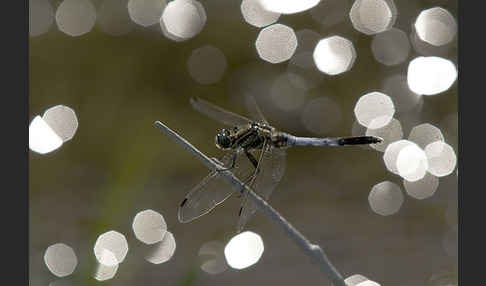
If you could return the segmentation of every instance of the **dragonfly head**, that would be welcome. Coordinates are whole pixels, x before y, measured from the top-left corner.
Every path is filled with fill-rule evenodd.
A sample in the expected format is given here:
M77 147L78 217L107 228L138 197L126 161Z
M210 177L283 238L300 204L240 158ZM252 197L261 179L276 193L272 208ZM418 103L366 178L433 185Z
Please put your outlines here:
M230 149L231 145L231 136L230 132L226 129L222 129L216 136L215 139L215 143L218 148L223 150Z

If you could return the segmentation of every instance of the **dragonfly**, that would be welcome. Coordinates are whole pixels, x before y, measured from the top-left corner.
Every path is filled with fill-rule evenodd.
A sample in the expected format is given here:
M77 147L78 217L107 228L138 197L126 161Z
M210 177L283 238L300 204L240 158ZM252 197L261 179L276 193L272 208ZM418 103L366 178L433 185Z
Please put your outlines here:
M253 120L243 116L224 109L198 97L191 97L190 102L194 109L206 116L228 126L220 130L215 137L215 146L227 153L218 161L223 165L223 169L211 171L203 180L190 190L181 203L178 212L178 218L180 222L185 223L192 221L208 213L231 196L234 192L241 193L236 187L229 187L223 183L221 171L229 170L259 195L267 200L282 178L285 170L286 148L293 146L340 146L374 144L382 142L381 138L373 136L365 136L322 138L299 137L281 131L270 125L263 115L254 98L249 96L247 106ZM237 234L241 231L256 211L256 207L246 194L242 194L243 198L238 214L239 218L236 228Z

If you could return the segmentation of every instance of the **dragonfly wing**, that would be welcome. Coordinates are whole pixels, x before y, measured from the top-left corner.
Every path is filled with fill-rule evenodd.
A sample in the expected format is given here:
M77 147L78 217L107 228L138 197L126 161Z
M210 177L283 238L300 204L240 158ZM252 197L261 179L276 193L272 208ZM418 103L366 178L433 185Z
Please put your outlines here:
M226 110L202 99L197 97L193 97L189 100L194 109L207 116L212 119L229 126L234 126L245 125L252 121L245 117Z
M249 112L256 121L259 122L266 123L264 124L269 125L268 121L265 118L258 105L254 96L250 95L246 95L245 97L247 108Z
M228 184L220 177L224 176L216 171L213 171L208 175L186 195L185 199L181 202L178 213L179 221L184 223L189 222L209 212L228 198L236 191L240 191L240 189ZM253 166L241 159L247 159L242 156L237 156L236 160L235 167L231 170L235 176L243 180L251 175ZM234 153L228 153L220 160L227 168L231 165Z
M180 205L178 213L179 222L185 223L189 222L203 215L208 213L218 205L228 198L234 191L229 185L225 184L220 177L222 175L215 171L213 171L191 190Z
M275 184L274 188L279 182L280 182L285 172L286 162L286 153L284 149L276 148L272 148L272 150L267 161L268 166L267 167L271 170L270 175L272 179L270 180L271 184ZM268 196L270 195L269 193Z
M197 185L189 192L181 203L178 212L179 221L184 223L189 222L203 215L208 213L218 205L232 195L235 189L231 187L221 178L222 175L216 171L212 171ZM226 166L230 166L234 153L228 153L220 161Z
M275 188L282 178L285 171L285 164L286 154L283 149L274 148L271 146L267 147L259 167L260 170L251 187L259 195L264 199L268 200L272 192ZM239 214L239 220L237 226L237 232L241 231L257 209L256 205L250 200L245 198L242 203L242 207Z

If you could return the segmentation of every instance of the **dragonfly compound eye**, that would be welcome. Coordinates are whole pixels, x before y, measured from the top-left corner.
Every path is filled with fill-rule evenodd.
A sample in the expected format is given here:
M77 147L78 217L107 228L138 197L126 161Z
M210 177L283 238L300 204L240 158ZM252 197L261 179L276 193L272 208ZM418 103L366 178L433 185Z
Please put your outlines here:
M215 142L217 147L221 149L226 149L230 148L231 144L231 141L229 137L225 134L220 133L216 135Z

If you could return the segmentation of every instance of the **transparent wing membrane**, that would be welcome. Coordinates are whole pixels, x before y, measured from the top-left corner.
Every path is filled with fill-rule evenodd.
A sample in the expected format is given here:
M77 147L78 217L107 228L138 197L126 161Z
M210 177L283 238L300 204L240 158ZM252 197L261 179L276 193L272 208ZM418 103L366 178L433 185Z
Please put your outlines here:
M197 185L189 192L181 203L179 207L178 215L179 221L184 223L189 222L209 212L233 194L234 190L221 178L222 175L216 171L212 171ZM232 153L227 153L220 161L226 166L230 165L233 155Z
M207 116L212 119L229 126L234 126L245 125L252 121L251 120L243 116L234 113L212 104L200 98L196 97L191 97L190 102L194 109Z
M285 171L285 162L286 154L284 150L275 148L268 146L266 149L259 167L260 170L256 178L251 187L259 195L266 200L268 200L272 192L275 188L282 178ZM241 231L250 219L257 209L253 202L245 197L242 202L242 206L239 212L239 218L237 226L237 232Z
M185 223L189 222L199 217L208 213L218 205L222 203L236 191L242 191L234 187L229 184L222 178L222 174L215 171L214 170L189 192L181 203L179 208L178 215L179 221ZM231 171L239 178L243 181L251 175L253 167L250 163L246 163L247 160L244 155L238 155L236 161L235 167ZM228 153L220 160L227 168L232 164L233 153Z
M222 180L218 177L222 176L215 171L213 171L195 187L190 191L179 207L178 217L180 222L186 223L195 219L211 211L216 206L221 203L233 193L233 190L227 186L222 185Z
M268 121L267 121L258 105L254 96L250 95L246 95L245 98L247 108L252 117L255 121L265 123L263 124L269 125Z

